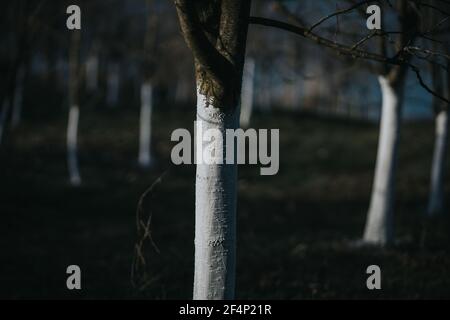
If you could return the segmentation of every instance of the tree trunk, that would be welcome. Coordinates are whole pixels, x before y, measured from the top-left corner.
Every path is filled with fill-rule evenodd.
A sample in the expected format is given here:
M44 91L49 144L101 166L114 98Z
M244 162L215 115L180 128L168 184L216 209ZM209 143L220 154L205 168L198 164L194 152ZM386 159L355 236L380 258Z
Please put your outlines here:
M69 111L66 141L67 145L67 161L69 173L69 181L72 186L77 186L81 184L81 179L78 166L77 141L78 134L79 116L80 111L78 103L79 97L79 58L80 36L80 31L72 31L71 43L69 55L69 107L70 107Z
M255 63L254 59L249 58L245 63L243 75L243 79L241 99L241 111L240 124L242 128L246 128L249 126L253 108L254 86L255 67Z
M444 188L443 184L446 153L448 134L448 107L439 111L435 119L435 141L433 159L432 163L431 178L429 200L428 208L427 212L428 216L433 216L442 213L444 202Z
M151 122L153 102L152 96L153 90L151 83L147 81L142 84L141 89L141 99L140 122L140 130L139 155L138 160L140 166L145 168L150 166L152 162L151 155Z
M77 105L73 105L70 107L69 114L67 130L67 161L69 173L70 185L77 186L81 184L81 179L78 166L77 145L78 128L79 118L79 108Z
M194 300L215 299L234 299L235 263L237 177L237 164L210 164L200 163L198 154L197 156L196 191L195 240ZM198 91L197 102L197 126L202 126L203 132L209 129L218 129L225 138L225 129L236 129L239 124L239 115L238 108L231 108L228 112L211 105L207 106L207 98ZM215 140L211 142L203 142L199 130L196 130L197 140L197 146L201 143L204 151L207 146L223 154L225 160L226 144Z
M196 174L195 235L195 246L194 299L233 299L235 283L236 216L237 180L237 168L236 161L227 165L224 160L217 163L201 161L216 158L226 159L225 133L227 129L237 129L239 125L239 106L251 1L229 0L195 2L187 0L175 0L180 25L185 39L195 58L197 93L197 105L196 156L197 170ZM223 138L214 135L207 143L202 140L202 132L210 129Z
M386 77L380 76L379 81L381 87L382 97L382 114L380 128L376 165L370 207L368 213L363 240L367 243L381 245L385 245L393 242L393 208L395 189L395 181L396 165L400 132L402 94L400 86L394 86Z

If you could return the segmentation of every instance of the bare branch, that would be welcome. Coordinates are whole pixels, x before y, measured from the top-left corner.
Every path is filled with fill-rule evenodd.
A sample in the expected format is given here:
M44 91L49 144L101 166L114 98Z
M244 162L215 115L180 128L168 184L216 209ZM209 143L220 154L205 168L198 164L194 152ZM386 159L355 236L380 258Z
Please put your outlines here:
M290 24L277 20L259 17L250 17L250 23L252 24L265 26L272 27L284 30L289 32L294 33L309 39L317 43L332 49L341 54L355 58L357 58L390 64L397 65L402 64L401 58L393 59L377 54L358 49L351 49L353 48L342 44L336 43L311 32L307 29L303 27Z
M363 1L355 4L348 8L340 10L337 11L322 18L317 22L310 27L308 31L310 32L318 26L329 19L342 14L348 13L361 6L365 4L368 4L373 2L374 1L366 0L368 1Z

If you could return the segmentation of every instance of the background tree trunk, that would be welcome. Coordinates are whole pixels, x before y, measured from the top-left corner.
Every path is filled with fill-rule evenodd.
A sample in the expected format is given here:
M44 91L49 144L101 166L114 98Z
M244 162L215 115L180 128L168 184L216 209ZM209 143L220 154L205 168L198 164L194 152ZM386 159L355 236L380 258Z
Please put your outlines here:
M255 60L251 58L246 60L244 67L241 100L241 110L240 125L242 128L246 128L249 126L252 113L253 109L254 87L255 67Z
M434 97L433 102L433 107L435 115L435 137L433 157L431 170L430 189L428 206L427 211L427 216L432 217L442 213L444 206L444 177L448 132L448 104ZM436 65L432 65L431 70L433 81L434 90L443 96L450 96L450 74L447 69L447 84L444 78L442 70ZM434 45L434 50L437 51L436 44ZM450 61L446 66L450 67ZM445 91L445 82L447 87Z
M69 55L69 111L67 131L67 161L69 173L69 181L72 186L77 186L81 184L81 178L78 165L77 140L78 135L79 115L80 114L78 93L79 85L78 86L79 78L79 64L78 60L79 58L80 36L80 31L72 31L70 52Z
M139 151L139 155L138 160L140 166L145 168L150 166L152 162L151 155L151 122L153 103L153 88L150 82L147 81L142 84L141 89L141 99L140 122L140 130Z
M400 86L395 86L387 77L379 76L379 81L382 94L382 112L375 172L370 206L366 223L364 234L363 241L369 243L383 245L393 242L393 207L395 188L395 179L396 165L400 132L402 94Z
M69 113L67 131L67 159L69 174L69 180L71 185L76 186L81 185L81 177L79 171L78 162L77 143L79 116L80 111L78 105L74 104L70 106Z
M435 141L433 158L432 162L431 177L429 201L427 213L429 217L442 213L444 202L444 186L443 184L446 154L448 134L448 107L439 111L435 118Z

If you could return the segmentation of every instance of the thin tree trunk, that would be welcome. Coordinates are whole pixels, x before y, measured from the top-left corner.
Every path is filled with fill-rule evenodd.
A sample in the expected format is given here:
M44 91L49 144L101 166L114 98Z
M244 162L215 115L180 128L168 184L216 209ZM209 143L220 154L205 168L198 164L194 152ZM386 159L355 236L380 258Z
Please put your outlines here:
M396 165L400 132L402 93L398 86L393 86L386 77L380 76L379 81L381 87L382 97L382 114L380 128L375 174L372 191L371 201L366 223L363 240L367 243L382 245L390 244L393 240L393 208L395 188L395 181Z
M211 164L199 163L199 156L197 155L196 189L195 238L194 300L213 299L234 299L235 268L236 214L237 183L237 164ZM203 133L209 129L218 129L225 138L225 129L236 129L239 124L238 108L233 108L235 112L226 112L211 105L207 105L207 98L198 92L197 109L197 126L202 126ZM196 129L197 146L201 143L204 150L207 146L223 154L225 160L226 144L215 140L211 142L203 142L200 130Z
M429 201L427 213L429 217L442 213L444 202L444 184L443 186L445 163L448 134L448 107L439 111L435 119L436 128L435 129L435 141L432 165Z
M78 163L77 146L78 126L79 120L79 108L77 105L73 105L70 107L69 114L67 130L67 161L69 173L70 185L77 186L81 184L81 179L79 171Z
M241 127L246 128L249 126L252 113L253 109L254 85L255 67L255 63L254 59L250 58L245 63L243 75L243 79L241 99L241 112L240 123Z
M79 95L78 91L79 87L79 54L80 38L81 36L79 31L72 31L70 52L69 55L69 104L70 108L69 111L66 141L67 145L67 161L70 185L77 186L81 184L81 179L78 164L77 143L79 119L80 110L78 105Z
M140 122L140 130L139 155L138 159L140 167L148 167L152 164L151 153L151 123L153 103L152 95L153 91L153 88L150 82L147 81L142 84L141 89L141 99Z

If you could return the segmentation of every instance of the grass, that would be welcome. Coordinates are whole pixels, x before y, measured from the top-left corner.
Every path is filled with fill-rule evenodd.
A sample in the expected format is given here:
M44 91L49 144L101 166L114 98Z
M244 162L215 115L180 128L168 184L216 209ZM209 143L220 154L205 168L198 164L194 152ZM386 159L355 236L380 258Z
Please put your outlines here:
M0 204L2 253L0 257L0 298L117 298L188 299L192 297L194 217L194 186L195 170L192 166L170 167L171 133L177 127L193 128L194 111L157 110L154 117L153 151L158 164L148 172L137 168L137 150L138 120L136 111L123 109L114 110L82 109L80 128L80 166L84 184L79 189L68 186L65 158L65 113L61 110L55 114L42 117L37 110L16 130L10 133L0 151ZM425 240L422 217L426 206L433 141L433 127L431 123L407 123L403 128L397 181L396 222L397 247L385 249L367 248L355 249L348 246L348 242L359 238L362 234L371 188L377 142L377 126L373 124L316 118L311 116L277 113L269 115L255 115L253 127L258 128L280 128L280 170L277 176L259 176L259 166L240 167L239 179L237 278L236 296L243 299L406 298L450 298L450 241L448 219L429 223ZM136 237L135 214L140 195L169 167L169 171L145 205L145 211L153 213L152 226L153 238L159 249L159 255L150 245L146 247L148 279L147 287L141 291L132 287L130 281L131 264ZM75 292L66 289L66 266L76 264L82 268L82 290ZM382 269L382 291L366 290L366 267L377 263Z

